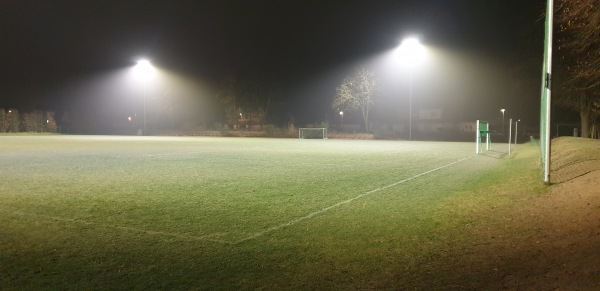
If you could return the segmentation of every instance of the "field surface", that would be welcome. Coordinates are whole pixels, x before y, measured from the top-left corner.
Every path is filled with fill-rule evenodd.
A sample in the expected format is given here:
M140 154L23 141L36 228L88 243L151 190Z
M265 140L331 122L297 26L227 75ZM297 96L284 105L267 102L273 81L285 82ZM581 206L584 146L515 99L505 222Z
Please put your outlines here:
M57 137L4 137L1 156L3 180L0 185L5 200L2 204L5 210L24 215L44 216L58 220L115 226L169 236L229 244L234 244L273 232L277 229L324 212L360 197L381 192L411 193L414 184L389 190L381 189L451 164L472 156L472 145L456 143L430 143L368 142L318 140L201 138Z
M497 207L509 207L516 199L498 189L519 189L519 199L537 196L546 190L537 180L536 151L525 148L508 158L501 151L475 156L473 143L177 137L45 136L1 136L0 144L0 289L165 289L371 289L476 288L488 286L499 276L495 266L481 266L482 254L476 255L478 236L487 236L486 227L497 222L494 217L481 220L481 214ZM515 169L522 171L513 185L499 187L498 180L513 178Z

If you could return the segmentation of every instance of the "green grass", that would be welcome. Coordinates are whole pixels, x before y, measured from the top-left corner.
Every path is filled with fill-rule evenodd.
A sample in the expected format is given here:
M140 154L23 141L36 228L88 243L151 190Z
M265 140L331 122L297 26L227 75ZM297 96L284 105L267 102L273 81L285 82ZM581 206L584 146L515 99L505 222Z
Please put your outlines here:
M497 184L518 179L519 185L508 185L503 189L531 188L528 195L543 191L536 177L536 151L526 148L507 159L473 155L474 143L223 138L32 136L1 136L0 144L0 289L72 288L77 289L238 289L436 288L444 287L456 277L449 270L458 259L448 252L462 250L469 233L465 226L477 218L477 213L494 206L512 203L512 195L502 195ZM393 184L471 156L471 158L393 186Z

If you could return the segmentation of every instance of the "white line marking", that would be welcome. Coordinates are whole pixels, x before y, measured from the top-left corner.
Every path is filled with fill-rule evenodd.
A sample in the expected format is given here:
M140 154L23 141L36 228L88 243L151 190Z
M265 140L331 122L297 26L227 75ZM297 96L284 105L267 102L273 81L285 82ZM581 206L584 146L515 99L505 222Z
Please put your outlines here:
M168 156L181 155L194 154L198 154L203 152L178 152L176 153L170 153L152 154L147 154L146 157L157 157Z
M442 169L475 157L477 155L473 155L468 157L448 164L416 175L396 182L361 194L352 198L339 202L307 215L295 219L288 222L271 227L247 237L233 242L233 244L237 244L259 237L263 235L295 224L302 221L306 220L340 206L382 190L384 190L406 182Z
M52 220L59 221L89 225L97 226L107 228L113 228L127 231L131 231L151 235L155 235L171 237L177 238L185 240L198 241L208 241L226 244L233 244L232 242L224 240L213 239L209 238L212 234L201 236L193 236L167 232L141 229L132 227L113 225L104 224L92 222L84 220L52 216L43 215L31 213L27 213L20 211L13 211L13 213L18 215L25 216L43 217Z

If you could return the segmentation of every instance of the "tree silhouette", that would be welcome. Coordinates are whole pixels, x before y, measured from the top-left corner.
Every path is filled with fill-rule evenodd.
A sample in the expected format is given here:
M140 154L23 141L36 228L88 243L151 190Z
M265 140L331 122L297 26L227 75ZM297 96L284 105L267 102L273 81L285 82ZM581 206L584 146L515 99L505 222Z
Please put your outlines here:
M557 88L557 104L579 111L581 119L582 137L589 137L591 131L590 126L599 116L598 108L600 104L599 88L600 84L600 3L596 0L558 0L556 9L557 39L558 48L557 55L557 69L555 74L561 82Z
M342 81L341 85L336 89L336 96L331 105L334 110L351 111L360 110L362 114L366 133L369 131L368 123L369 113L375 103L378 87L373 73L363 68L358 68L353 75L348 77Z

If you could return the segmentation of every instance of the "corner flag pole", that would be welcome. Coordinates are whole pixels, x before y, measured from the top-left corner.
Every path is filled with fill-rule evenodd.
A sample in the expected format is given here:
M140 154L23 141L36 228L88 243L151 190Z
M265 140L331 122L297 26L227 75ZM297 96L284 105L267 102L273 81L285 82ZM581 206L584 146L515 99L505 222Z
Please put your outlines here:
M553 21L553 0L547 0L546 18L545 37L544 63L542 87L541 121L540 128L541 149L544 156L542 156L544 169L544 182L549 183L550 181L550 156L551 126L550 122L551 114L551 88L552 56Z
M512 144L511 145L512 135L512 118L510 118L509 121L509 129L508 146L508 153L510 156L511 152L511 148Z

